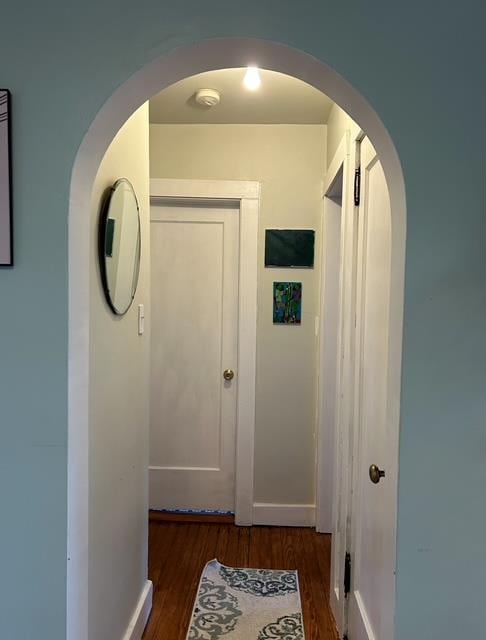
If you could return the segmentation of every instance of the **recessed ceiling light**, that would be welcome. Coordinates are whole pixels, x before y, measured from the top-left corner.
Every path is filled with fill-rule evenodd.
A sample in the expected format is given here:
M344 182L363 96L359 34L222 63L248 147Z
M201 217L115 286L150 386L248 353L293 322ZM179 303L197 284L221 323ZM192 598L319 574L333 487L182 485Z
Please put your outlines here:
M254 91L259 88L261 84L261 80L260 73L258 68L253 66L249 66L246 72L243 83L246 88L251 91Z

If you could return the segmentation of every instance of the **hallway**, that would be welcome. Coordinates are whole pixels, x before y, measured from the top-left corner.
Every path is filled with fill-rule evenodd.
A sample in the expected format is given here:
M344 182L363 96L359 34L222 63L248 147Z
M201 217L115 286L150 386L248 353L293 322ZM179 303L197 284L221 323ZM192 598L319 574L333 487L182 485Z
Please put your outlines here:
M149 576L154 586L154 597L152 613L143 640L184 640L201 572L206 562L214 558L229 566L282 569L298 569L302 601L306 640L334 640L338 638L328 604L331 538L327 535L318 534L311 528L269 527L237 527L233 524L169 522L150 522L149 533Z

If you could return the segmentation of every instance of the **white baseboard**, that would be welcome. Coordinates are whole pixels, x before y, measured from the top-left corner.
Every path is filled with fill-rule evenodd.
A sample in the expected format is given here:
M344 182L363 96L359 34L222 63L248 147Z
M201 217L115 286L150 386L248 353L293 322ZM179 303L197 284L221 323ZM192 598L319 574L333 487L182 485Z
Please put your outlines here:
M151 581L147 579L129 624L123 637L123 640L141 640L142 636L150 614L152 607L153 585Z
M311 527L315 526L315 504L284 504L262 503L254 503L253 508L253 524L261 525L280 526L306 526Z

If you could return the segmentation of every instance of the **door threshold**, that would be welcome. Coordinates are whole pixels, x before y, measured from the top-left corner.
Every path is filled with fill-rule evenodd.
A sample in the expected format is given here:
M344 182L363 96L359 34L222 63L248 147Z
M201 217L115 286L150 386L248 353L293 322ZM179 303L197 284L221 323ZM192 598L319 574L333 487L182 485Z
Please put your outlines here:
M234 514L230 512L208 511L178 510L159 510L149 509L149 521L154 522L171 522L217 524L234 524L235 521Z

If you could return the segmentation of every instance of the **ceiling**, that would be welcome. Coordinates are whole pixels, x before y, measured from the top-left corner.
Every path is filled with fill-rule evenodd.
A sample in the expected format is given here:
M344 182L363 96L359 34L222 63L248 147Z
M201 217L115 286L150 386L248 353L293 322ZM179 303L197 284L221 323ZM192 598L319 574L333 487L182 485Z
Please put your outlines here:
M243 85L245 68L211 71L184 79L170 86L150 100L150 119L151 123L168 124L200 123L215 124L326 124L333 103L328 97L315 88L300 80L277 72L261 70L261 87L255 91L249 91ZM221 95L220 103L210 109L199 106L195 100L195 93L201 88L218 90Z

